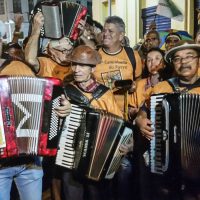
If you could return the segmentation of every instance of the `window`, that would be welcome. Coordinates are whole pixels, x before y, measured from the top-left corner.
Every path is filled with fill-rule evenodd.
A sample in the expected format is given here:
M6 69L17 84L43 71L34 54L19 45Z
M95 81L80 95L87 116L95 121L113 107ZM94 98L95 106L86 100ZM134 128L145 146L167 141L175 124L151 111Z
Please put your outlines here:
M154 21L155 19L157 29L155 30L160 31L169 30L171 27L171 19L166 17L162 16L156 14L156 10L157 6L152 6L154 7L150 7L148 8L142 9L143 28L143 35L148 31L149 27L153 20Z
M22 13L21 5L21 1L17 0L13 0L13 12L16 13Z
M6 14L5 13L4 4L4 0L0 0L0 15Z

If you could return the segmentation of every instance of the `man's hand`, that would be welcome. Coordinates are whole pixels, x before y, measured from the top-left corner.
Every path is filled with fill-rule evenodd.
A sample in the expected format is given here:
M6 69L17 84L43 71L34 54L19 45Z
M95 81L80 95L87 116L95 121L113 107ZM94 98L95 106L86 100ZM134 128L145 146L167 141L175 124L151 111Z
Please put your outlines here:
M133 137L131 137L127 143L123 145L121 145L119 151L120 149L120 154L123 155L125 155L130 152L133 151L134 141L133 142Z
M24 19L23 20L23 15L21 14L15 14L14 17L15 27L15 31L20 31L21 27L22 24Z
M130 89L129 90L129 94L133 94L131 93L135 92L136 88L136 84L135 81L133 81Z
M54 109L56 114L60 117L65 117L69 115L71 111L71 105L70 103L65 96L66 95L61 95L61 106L58 107Z
M40 12L38 12L34 17L32 25L32 34L35 35L33 34L39 35L40 33L40 31L42 27L44 24L44 17L42 13ZM51 20L50 18L49 20Z
M148 119L144 117L140 116L138 117L137 117L135 121L137 126L139 127L140 131L144 137L145 137L149 140L151 140L154 136L153 132L153 128L151 128L152 122Z

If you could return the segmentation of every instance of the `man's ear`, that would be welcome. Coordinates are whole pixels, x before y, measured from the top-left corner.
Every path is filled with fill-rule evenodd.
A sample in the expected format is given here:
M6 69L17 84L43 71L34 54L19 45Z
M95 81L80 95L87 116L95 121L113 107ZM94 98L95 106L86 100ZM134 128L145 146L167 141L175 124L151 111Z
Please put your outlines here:
M96 66L91 68L91 72L94 73Z
M126 33L122 32L120 34L120 39L119 37L120 42L122 42L124 38L125 34Z

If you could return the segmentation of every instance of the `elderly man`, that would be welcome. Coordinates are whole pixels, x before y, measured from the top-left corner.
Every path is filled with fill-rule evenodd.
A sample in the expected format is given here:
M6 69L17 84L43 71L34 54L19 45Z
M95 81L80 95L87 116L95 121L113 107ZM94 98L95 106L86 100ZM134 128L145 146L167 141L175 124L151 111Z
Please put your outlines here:
M95 66L101 62L101 57L97 51L89 47L84 45L80 45L74 49L69 59L72 64L72 69L74 78L74 82L71 83L65 87L66 93L70 100L79 104L84 104L89 107L94 109L98 109L106 111L122 117L122 113L118 107L111 90L107 87L101 84L94 78L92 73L95 71ZM63 188L66 200L83 200L84 195L86 195L86 199L91 200L109 200L109 180L103 180L98 182L88 181L80 178L78 179L73 177L73 173L67 169L63 175ZM121 145L121 150L125 155L132 147L132 145ZM87 101L83 101L83 99L87 99Z
M179 92L183 92L200 94L200 80L198 75L199 61L199 55L200 45L196 44L192 41L186 41L182 40L177 43L174 48L171 49L166 53L165 58L168 63L172 63L177 76L171 79L158 83L152 90L151 94L155 94ZM165 199L185 199L189 200L194 199L198 199L200 192L198 185L199 185L199 180L197 181L188 180L186 179L182 186L182 189L180 190L177 189L174 184L173 177L169 178L170 180L166 188L163 189L163 193L160 195L165 195ZM144 108L140 110L138 115L136 119L136 123L138 126L143 137L151 140L154 136L152 126L151 128L152 122L148 118L148 112ZM149 199L156 199L154 198L160 199L164 196L158 197L158 193L162 191L161 187L155 190L151 190L155 194L147 195L153 197ZM155 179L151 177L150 184L152 187L152 184ZM161 180L165 184L167 183L162 177ZM159 185L162 185L161 181ZM157 182L157 187L159 184Z
M42 57L38 57L38 43L40 36L40 32L41 28L44 24L44 17L42 13L38 12L34 17L32 27L32 31L25 49L25 60L30 64L37 75L40 76L44 77L46 76L58 78L62 80L64 79L64 77L69 75L72 73L71 69L66 61L66 56L70 54L73 49L73 47L69 39L65 37L64 37L59 40L51 40L47 47L47 55Z

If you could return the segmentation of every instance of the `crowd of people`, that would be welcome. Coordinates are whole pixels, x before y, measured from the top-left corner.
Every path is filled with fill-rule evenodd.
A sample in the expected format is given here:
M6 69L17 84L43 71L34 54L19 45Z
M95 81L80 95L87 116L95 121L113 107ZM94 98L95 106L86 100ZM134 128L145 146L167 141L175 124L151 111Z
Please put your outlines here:
M59 39L51 39L44 48L40 48L40 33L45 21L42 12L37 12L31 22L31 29L30 33L21 46L18 42L20 29L23 19L19 16L15 21L15 29L12 42L5 44L0 39L0 50L1 54L0 65L0 75L42 77L53 77L62 80L65 92L61 96L61 105L54 110L59 117L64 118L70 114L71 108L71 101L79 103L85 97L88 101L87 106L93 109L100 109L116 115L132 125L133 137L125 145L121 145L120 152L123 157L120 166L113 179L103 179L97 182L90 180L74 177L72 171L56 165L54 156L41 158L37 156L15 157L0 159L0 200L18 200L41 200L46 189L50 190L50 199L57 200L162 200L195 200L200 199L200 180L183 179L179 186L173 177L166 177L151 173L149 163L149 146L154 134L150 117L150 97L154 94L183 92L200 94L199 63L199 31L193 40L184 40L178 33L170 32L165 38L165 50L160 47L161 41L159 32L154 29L150 30L145 34L143 43L138 50L132 49L125 33L125 23L120 17L116 16L107 17L103 26L89 16L79 21L81 25L78 40L73 42L66 36ZM75 97L70 93L76 93L77 90L81 95Z

